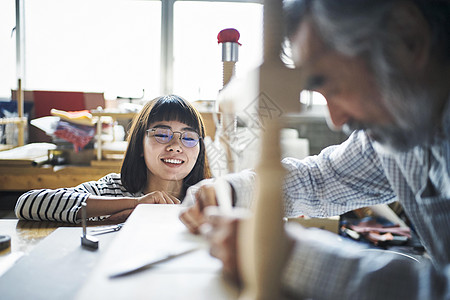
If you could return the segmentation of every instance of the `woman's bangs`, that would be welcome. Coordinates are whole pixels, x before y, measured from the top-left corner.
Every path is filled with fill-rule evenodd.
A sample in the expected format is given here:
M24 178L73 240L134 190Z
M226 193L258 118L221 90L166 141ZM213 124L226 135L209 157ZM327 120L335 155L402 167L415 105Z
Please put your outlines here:
M149 121L151 123L163 121L177 121L185 124L195 129L200 134L199 126L196 115L192 108L188 106L182 102L176 99L170 101L164 100L166 101L158 101L153 108L150 116Z

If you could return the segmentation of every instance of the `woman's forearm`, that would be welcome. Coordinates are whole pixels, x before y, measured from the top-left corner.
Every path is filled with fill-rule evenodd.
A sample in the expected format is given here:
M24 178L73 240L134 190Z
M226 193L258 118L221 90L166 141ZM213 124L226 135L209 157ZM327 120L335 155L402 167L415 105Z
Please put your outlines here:
M111 197L90 195L86 201L87 205L86 207L87 217L94 217L107 215L111 215L118 212L128 209L133 209L137 206L138 202L138 198L126 197ZM77 214L77 218L81 218L81 209Z

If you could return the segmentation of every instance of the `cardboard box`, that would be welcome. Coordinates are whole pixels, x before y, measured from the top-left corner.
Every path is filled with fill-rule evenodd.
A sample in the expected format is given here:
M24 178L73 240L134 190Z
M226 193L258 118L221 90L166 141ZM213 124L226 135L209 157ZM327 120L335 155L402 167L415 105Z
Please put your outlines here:
M294 218L290 218L289 217L288 222L296 222L300 224L305 227L314 227L329 231L337 234L339 229L339 221L340 217L338 216L331 217L325 218L315 218L305 217L300 217Z

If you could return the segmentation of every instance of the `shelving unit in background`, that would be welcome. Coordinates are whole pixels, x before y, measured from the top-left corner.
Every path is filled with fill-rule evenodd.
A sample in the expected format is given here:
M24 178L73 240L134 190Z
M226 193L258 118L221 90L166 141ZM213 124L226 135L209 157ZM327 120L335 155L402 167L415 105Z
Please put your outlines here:
M22 82L20 78L18 79L17 100L17 107L18 117L10 118L0 118L0 125L11 124L15 124L18 128L18 135L17 146L23 146L25 142L25 129L28 121L26 117L24 117L24 95L22 87ZM0 150L10 149L8 148L13 148L17 145L7 145L2 147L5 148Z
M96 147L96 151L97 161L101 161L105 152L108 151L108 154L122 154L125 152L122 150L103 150L102 131L102 124L105 122L101 119L109 118L110 120L106 122L111 122L115 124L117 120L122 119L133 119L136 113L111 112L95 111L91 111L92 116L98 118L96 125L97 125L96 138L97 142ZM115 141L114 130L113 131L113 141Z

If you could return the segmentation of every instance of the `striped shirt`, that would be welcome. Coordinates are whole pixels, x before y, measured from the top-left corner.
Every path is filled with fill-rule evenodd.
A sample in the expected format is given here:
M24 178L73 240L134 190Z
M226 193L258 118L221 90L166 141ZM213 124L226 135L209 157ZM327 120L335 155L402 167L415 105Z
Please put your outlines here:
M80 221L76 219L77 213L81 207L81 203L85 201L90 195L114 197L139 197L145 195L141 192L135 193L128 192L123 186L120 178L120 174L115 173L111 173L96 181L85 182L73 188L48 189L32 190L27 192L20 196L16 204L15 211L17 217L24 220L43 221L54 221L76 223Z
M281 162L288 171L284 182L285 214L292 217L304 214L315 217L335 216L357 208L391 202L397 199L402 205L431 260L418 263L406 259L401 255L370 251L353 242L343 241L331 233L314 229L305 229L298 225L288 226L288 230L296 241L283 273L282 282L284 289L297 297L319 299L450 299L450 116L450 103L444 114L443 130L431 147L416 147L405 153L388 153L361 131L353 133L343 144L326 148L319 155L300 160L288 158ZM241 206L251 206L253 172L247 172L227 176L236 191L237 204Z

